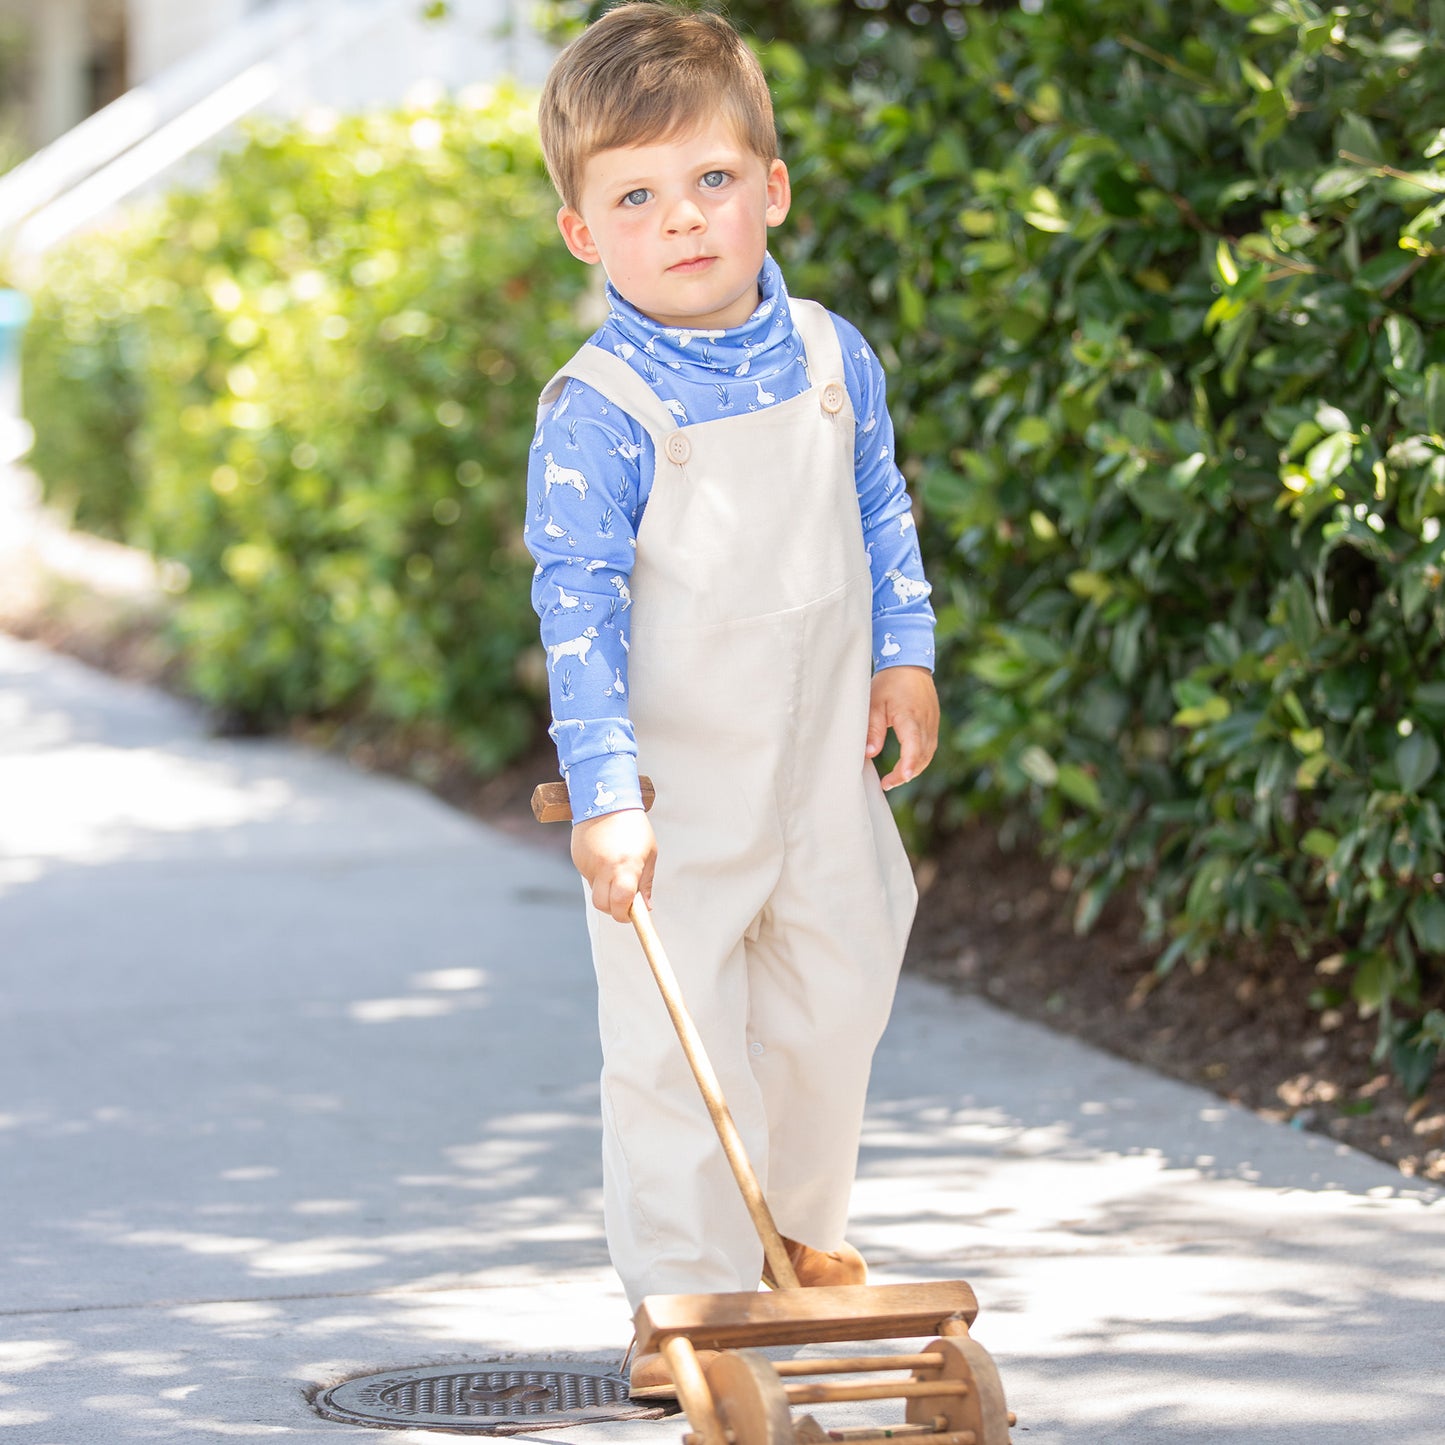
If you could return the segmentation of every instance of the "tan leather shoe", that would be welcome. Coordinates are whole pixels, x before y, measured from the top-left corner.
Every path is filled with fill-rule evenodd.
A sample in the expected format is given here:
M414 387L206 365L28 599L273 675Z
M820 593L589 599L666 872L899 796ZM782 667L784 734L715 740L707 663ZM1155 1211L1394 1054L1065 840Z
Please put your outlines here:
M866 1283L867 1264L857 1249L845 1242L838 1250L823 1252L783 1236L783 1242L801 1287L816 1287L862 1285ZM778 1287L765 1266L763 1278L773 1289Z
M629 1375L629 1398L648 1400L677 1398L677 1392L665 1357L660 1353L652 1353L638 1356L632 1363ZM701 1367L705 1371L710 1361L716 1358L720 1351L698 1350L696 1354Z

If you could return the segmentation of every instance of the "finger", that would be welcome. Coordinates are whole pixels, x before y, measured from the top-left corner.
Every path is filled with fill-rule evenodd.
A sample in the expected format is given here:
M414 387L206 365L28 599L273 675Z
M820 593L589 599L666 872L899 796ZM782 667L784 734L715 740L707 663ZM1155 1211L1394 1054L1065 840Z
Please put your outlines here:
M634 874L619 874L613 881L610 896L610 913L616 921L624 923L629 922L632 902L638 891Z
M867 758L875 758L882 750L886 739L887 729L887 720L886 709L875 703L870 709L865 751Z
M900 781L912 780L926 765L925 748L922 728L916 719L910 717L896 721L894 731L899 741L900 755L895 771L900 774Z
M656 859L655 853L648 860L644 867L641 878L640 891L646 904L651 907L652 893Z
M923 728L916 718L905 717L895 721L894 729L899 745L899 757L894 767L881 781L886 791L912 780L927 766L931 753Z

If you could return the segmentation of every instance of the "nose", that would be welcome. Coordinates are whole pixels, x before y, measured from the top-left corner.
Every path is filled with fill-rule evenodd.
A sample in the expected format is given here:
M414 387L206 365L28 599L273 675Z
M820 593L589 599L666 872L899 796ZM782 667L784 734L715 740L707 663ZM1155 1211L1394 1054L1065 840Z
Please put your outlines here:
M683 197L674 202L666 214L665 221L666 228L669 234L688 234L705 229L706 221L701 209L691 197Z

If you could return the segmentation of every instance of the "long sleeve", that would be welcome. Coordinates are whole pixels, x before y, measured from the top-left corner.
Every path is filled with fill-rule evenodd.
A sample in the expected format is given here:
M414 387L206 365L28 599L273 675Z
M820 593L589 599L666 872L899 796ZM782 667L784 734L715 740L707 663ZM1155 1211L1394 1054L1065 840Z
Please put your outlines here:
M934 619L906 482L894 459L894 428L886 405L886 381L881 363L858 331L847 321L834 317L844 352L846 378L856 417L855 466L860 510L873 583L873 659L875 670L902 664L934 668Z
M630 581L641 509L639 478L653 472L652 445L644 430L585 385L572 379L542 421L529 454L526 544L535 561L532 595L546 656L553 721L551 728L575 821L641 805L635 738L626 703L630 636Z

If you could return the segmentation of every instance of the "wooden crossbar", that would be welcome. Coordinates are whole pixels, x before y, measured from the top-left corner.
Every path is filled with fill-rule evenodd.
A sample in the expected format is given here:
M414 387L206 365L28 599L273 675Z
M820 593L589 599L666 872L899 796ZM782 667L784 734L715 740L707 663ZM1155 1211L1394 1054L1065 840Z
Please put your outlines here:
M870 1401L887 1399L956 1398L968 1393L968 1386L958 1381L897 1381L893 1382L836 1383L818 1382L785 1385L785 1392L789 1404L813 1404Z
M892 1370L937 1370L943 1367L944 1357L937 1353L918 1353L870 1356L853 1356L822 1358L803 1358L787 1361L773 1361L773 1369L782 1378L802 1376L881 1372Z
M956 1317L971 1325L979 1311L976 1296L967 1281L948 1281L923 1284L825 1287L794 1290L701 1295L663 1295L646 1297L634 1317L638 1353L654 1353L668 1337L684 1336L701 1349L728 1349L822 1342L906 1338L940 1334L944 1322Z

